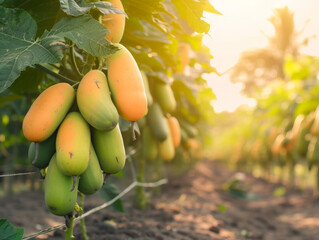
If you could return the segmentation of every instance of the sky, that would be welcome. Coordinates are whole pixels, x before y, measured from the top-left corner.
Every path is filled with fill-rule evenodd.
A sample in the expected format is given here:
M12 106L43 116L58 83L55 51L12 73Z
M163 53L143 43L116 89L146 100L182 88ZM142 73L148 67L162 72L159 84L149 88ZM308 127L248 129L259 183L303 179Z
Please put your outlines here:
M221 73L225 72L235 64L239 58L240 53L248 49L265 47L268 41L264 34L269 36L273 35L273 29L272 25L268 20L273 14L274 9L286 6L295 14L295 28L300 31L304 26L307 20L310 20L306 27L302 36L307 36L318 35L311 40L306 48L301 49L303 53L315 56L319 56L319 16L318 12L319 6L319 0L221 0L210 0L211 4L223 15L209 14L205 14L205 19L210 25L209 36L204 36L204 42L210 49L213 56L212 65ZM209 85L216 94L217 99L212 102L214 108L216 112L229 111L233 111L239 106L245 104L253 107L255 103L254 99L249 99L240 94L242 87L241 83L233 83L229 81L229 75L225 74L219 78L216 74L209 74L205 76Z

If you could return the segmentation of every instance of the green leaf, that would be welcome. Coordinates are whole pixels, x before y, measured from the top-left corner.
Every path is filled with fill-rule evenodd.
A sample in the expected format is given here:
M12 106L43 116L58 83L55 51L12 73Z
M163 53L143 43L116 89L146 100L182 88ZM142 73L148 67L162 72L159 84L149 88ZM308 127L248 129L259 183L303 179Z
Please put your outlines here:
M107 202L111 200L119 194L120 192L119 188L113 180L109 178L99 191L100 196ZM114 210L121 212L125 212L122 201L121 199L116 200L111 206Z
M113 4L110 3L105 1L101 2L94 2L86 3L82 0L81 1L69 0L60 0L60 5L62 10L67 14L73 16L78 16L86 14L93 8L94 8L98 9L101 13L105 15L110 14L122 14L126 15L126 13L111 5Z
M64 37L69 39L75 43L77 47L85 51L94 56L101 57L106 56L115 52L118 49L105 39L106 34L109 33L109 30L89 15L84 15L79 17L73 18L65 18L61 19L58 23L54 25L52 29L46 36L55 36Z
M39 63L55 63L60 61L63 56L59 49L60 48L59 43L62 38L55 36L45 36L35 40L37 28L36 23L26 11L18 9L9 9L0 6L0 58L2 62L0 66L0 92L1 92L10 86L28 66L33 66Z
M7 219L0 219L0 240L21 240L23 236L24 232L24 229L22 228L17 228L12 225Z

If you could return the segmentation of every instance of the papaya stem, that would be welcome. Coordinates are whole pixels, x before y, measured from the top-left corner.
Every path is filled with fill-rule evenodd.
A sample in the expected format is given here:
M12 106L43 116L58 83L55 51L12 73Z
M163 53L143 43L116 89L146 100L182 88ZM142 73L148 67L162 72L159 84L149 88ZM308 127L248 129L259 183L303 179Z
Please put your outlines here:
M104 178L103 183L104 185L106 182L106 181L111 174L107 173L104 172L103 175Z
M71 66L72 68L75 72L79 78L83 78L83 74L80 72L76 62L74 50L74 44L72 44L71 48L70 46L70 50Z
M85 240L89 240L89 238L87 234L86 225L85 227L85 222L84 218L81 218L80 221L80 230L82 234L82 238ZM85 195L82 193L80 193L79 196L79 205L81 209L80 216L83 214L84 210L84 203Z
M136 188L135 197L135 201L138 208L143 210L144 209L146 208L147 203L147 199L144 188L143 186L137 186ZM140 156L138 164L138 168L137 181L143 183L145 180L144 176L145 168L145 158Z
M73 177L73 184L72 188L70 192L72 192L75 188L77 180L77 176L75 175L71 176Z
M75 217L74 217L72 213L69 214L65 216L66 221L66 225L67 227L65 231L65 240L74 240L73 231L73 222Z
M89 54L88 54L86 58L86 63L82 70L82 73L83 75L87 73L91 70L92 70L93 67L95 63L95 57Z
M35 156L32 162L33 165L37 162L39 153L39 143L37 142L35 142Z
M134 142L136 140L136 136L134 128L136 123L137 122L132 121L134 122L130 122L133 124L131 124L132 132L132 136Z
M78 82L76 81L75 81L59 74L54 72L43 66L39 64L35 64L36 67L41 70L58 79L63 82L69 83L70 84L74 84Z

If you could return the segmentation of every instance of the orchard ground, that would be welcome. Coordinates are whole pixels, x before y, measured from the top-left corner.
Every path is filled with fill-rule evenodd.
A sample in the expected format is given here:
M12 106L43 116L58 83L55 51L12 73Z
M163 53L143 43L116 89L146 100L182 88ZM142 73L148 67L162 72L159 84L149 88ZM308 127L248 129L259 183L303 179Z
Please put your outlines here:
M314 240L319 239L319 201L314 199L310 190L286 190L284 195L275 197L273 193L280 185L247 175L241 184L249 191L249 199L240 197L226 191L222 188L236 173L226 168L218 161L203 160L179 177L170 177L167 185L161 187L161 194L157 197L153 189L147 189L151 194L151 200L146 210L142 211L133 207L134 190L123 197L126 214L116 212L109 207L104 209L85 218L88 236L93 240L105 239L120 240L128 239L185 240L195 239L204 240L209 239L240 240L244 239L267 240ZM38 191L25 191L12 196L0 198L0 218L7 218L15 227L24 227L26 236L45 228L63 223L63 218L55 216L48 212L45 206L43 193ZM93 208L105 202L96 194L85 198L85 211ZM42 235L37 239L64 239L63 230L57 230L47 235ZM74 231L75 239L81 239L79 224L76 224Z

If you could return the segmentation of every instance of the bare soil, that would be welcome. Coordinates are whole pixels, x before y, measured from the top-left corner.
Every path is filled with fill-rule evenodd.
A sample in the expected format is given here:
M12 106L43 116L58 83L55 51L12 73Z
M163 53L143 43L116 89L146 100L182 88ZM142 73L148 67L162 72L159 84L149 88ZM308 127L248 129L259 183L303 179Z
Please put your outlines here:
M252 239L257 240L319 240L319 201L313 198L311 191L289 190L283 196L275 197L272 193L281 185L247 175L241 184L249 190L249 195L257 197L250 200L231 194L223 189L223 185L237 173L230 171L217 161L202 161L181 176L170 178L168 184L161 187L161 194L157 196L152 189L146 189L151 195L151 200L146 210L138 210L133 205L134 190L122 198L127 213L119 213L108 207L85 218L87 229L87 233L91 240L107 239L116 240L142 239L171 240L213 240L217 239L232 240ZM64 218L52 215L45 206L43 193L38 191L25 191L16 195L0 198L0 217L8 219L15 227L24 227L26 236L38 232L42 229L64 223ZM85 211L94 208L104 202L97 193L86 198ZM62 229L38 237L37 239L64 239L64 233ZM81 239L79 224L76 224L74 232L75 239Z

